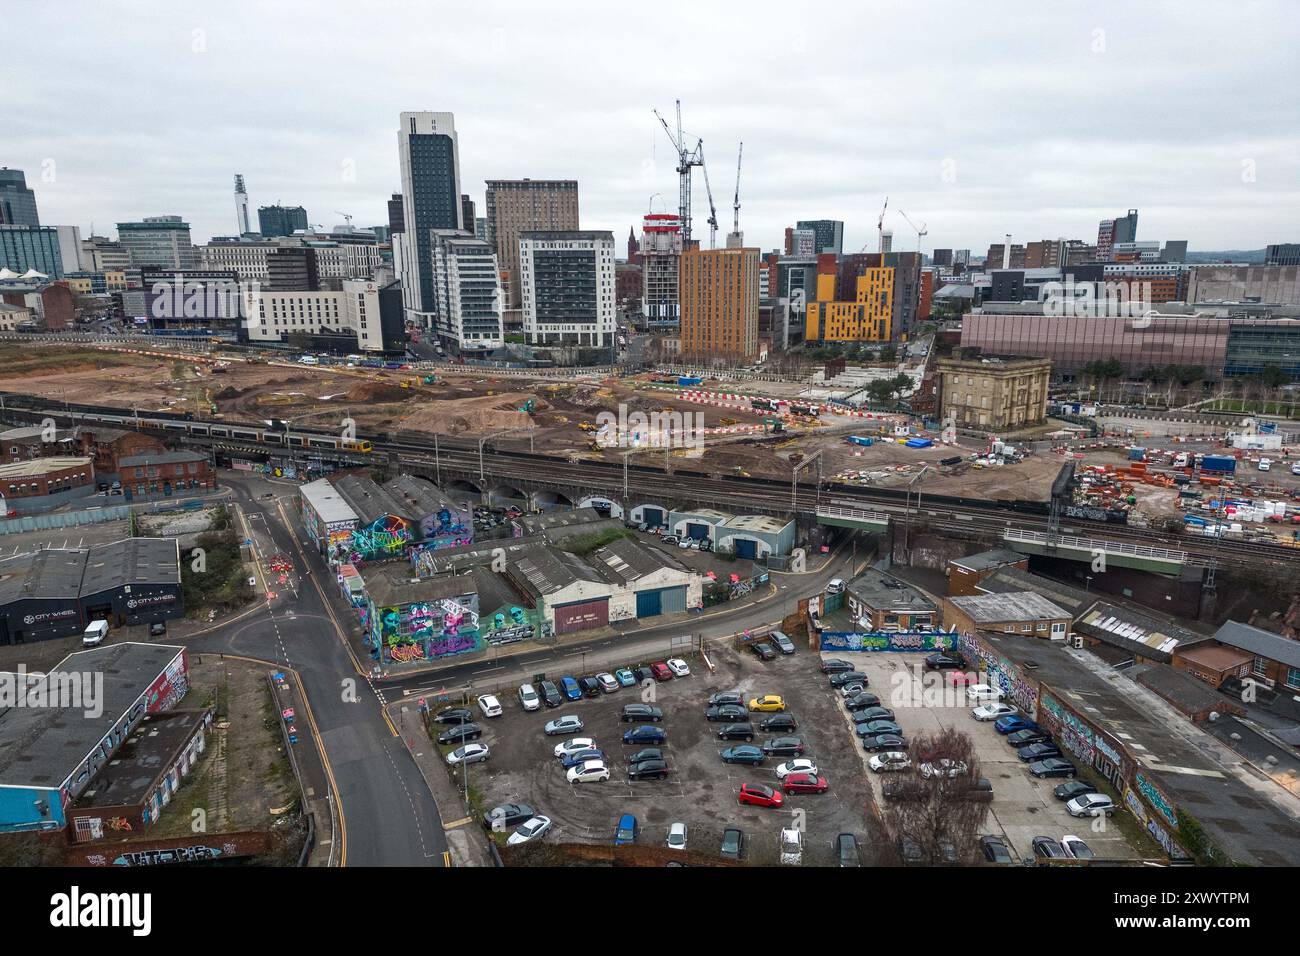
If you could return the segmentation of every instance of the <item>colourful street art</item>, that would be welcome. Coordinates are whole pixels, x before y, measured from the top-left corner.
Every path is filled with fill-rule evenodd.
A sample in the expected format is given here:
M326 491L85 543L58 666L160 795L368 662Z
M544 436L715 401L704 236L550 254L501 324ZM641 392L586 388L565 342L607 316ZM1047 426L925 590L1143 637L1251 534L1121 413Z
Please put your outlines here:
M491 645L499 646L533 638L537 635L537 627L540 616L536 610L513 605L501 609L480 621L483 638Z
M972 635L964 634L960 637L959 648L964 658L970 666L987 673L989 682L1004 692L1010 700L1032 719L1036 716L1038 708L1038 692L1036 684L1023 680L1014 666L996 655Z
M382 660L386 650L388 659L399 662L420 659L434 659L481 649L485 645L479 633L479 619L476 594L471 593L430 602L414 602L406 605L375 608L373 619L364 619L373 658Z
M1050 694L1044 694L1040 701L1042 709L1053 717L1059 728L1058 737L1064 747L1091 767L1095 761L1095 734L1092 728L1063 706L1061 702Z
M840 632L822 631L821 636L821 650L826 651L950 651L956 647L957 635L943 632Z
M349 559L354 564L364 560L376 560L401 556L410 540L410 531L409 522L402 518L390 515L385 515L366 527L357 529L353 534Z

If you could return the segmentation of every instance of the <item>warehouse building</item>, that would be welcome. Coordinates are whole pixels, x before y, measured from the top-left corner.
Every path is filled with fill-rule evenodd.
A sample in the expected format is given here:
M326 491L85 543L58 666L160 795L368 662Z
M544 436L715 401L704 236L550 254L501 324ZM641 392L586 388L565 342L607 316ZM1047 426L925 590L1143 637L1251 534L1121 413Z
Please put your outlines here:
M668 513L667 524L670 533L700 541L707 541L716 546L715 536L717 528L730 518L729 514L714 509L702 508L691 510L674 510Z
M560 550L538 547L530 549L509 565L505 573L518 590L538 608L545 622L556 635L609 625L610 620L610 600L616 588L607 579L575 555Z
M931 628L937 624L939 608L920 590L874 568L867 568L864 572L849 582L846 591L846 603L858 626L867 631L904 631Z
M950 560L947 567L948 589L948 596L963 596L977 593L977 586L986 578L1001 568L1014 567L1023 570L1028 570L1028 556L1005 548L998 548L965 557Z
M611 596L609 616L611 620L643 619L664 614L684 613L688 608L702 607L702 576L691 571L663 550L647 546L631 539L621 538L593 552L586 561L617 589Z
M714 528L716 550L731 550L739 559L760 560L773 556L782 557L789 555L794 548L796 537L796 526L794 521L765 515L742 515L729 517Z
M404 509L404 515L412 521L414 537L422 548L432 549L467 546L473 543L473 523L471 510L452 500L431 482L408 475L403 475L384 483L381 487L399 502Z
M302 520L307 533L319 552L331 566L348 561L352 550L353 535L359 523L359 517L343 497L327 479L323 478L303 485L299 489Z
M1036 593L1025 591L948 597L944 599L944 626L963 634L979 631L990 631L1064 641L1069 631L1071 617L1069 612Z

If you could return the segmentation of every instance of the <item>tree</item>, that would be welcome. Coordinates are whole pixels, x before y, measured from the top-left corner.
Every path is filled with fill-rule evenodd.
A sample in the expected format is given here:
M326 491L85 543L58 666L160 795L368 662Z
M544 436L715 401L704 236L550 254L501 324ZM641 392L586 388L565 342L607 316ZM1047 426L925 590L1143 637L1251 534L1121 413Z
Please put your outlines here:
M949 728L932 735L924 734L913 736L910 750L913 763L907 770L890 775L889 785L898 791L894 798L885 801L883 817L893 845L900 850L906 841L920 851L923 863L931 865L963 865L973 862L977 842L988 813L988 803L971 797L971 789L981 778L979 762L968 734ZM940 766L940 761L952 761L942 766L964 768L952 776L937 774L927 778L920 772L920 765Z

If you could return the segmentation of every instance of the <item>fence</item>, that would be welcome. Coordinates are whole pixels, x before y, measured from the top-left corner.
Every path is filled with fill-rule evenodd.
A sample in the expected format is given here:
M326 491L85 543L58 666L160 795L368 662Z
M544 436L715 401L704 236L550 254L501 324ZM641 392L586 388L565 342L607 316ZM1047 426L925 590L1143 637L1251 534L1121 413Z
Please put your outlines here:
M128 519L133 511L129 504L65 512L23 516L0 521L0 535L49 530Z

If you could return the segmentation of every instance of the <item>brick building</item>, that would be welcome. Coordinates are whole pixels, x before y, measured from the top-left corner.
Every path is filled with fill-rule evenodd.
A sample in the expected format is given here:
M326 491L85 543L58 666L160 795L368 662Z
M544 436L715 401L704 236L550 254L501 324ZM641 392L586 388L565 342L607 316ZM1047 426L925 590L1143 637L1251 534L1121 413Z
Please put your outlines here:
M95 489L95 474L92 460L86 457L56 456L0 464L0 495L7 509L28 513L52 510L72 500L90 495Z
M134 497L157 495L169 496L184 491L216 488L215 471L207 455L191 451L164 451L124 457L119 460L119 473L123 488Z
M960 634L971 634L981 630L1007 634L1017 634L1027 637L1063 640L1068 634L1071 621L1070 613L1037 593L1025 591L946 597L943 603L943 621L945 628L955 628Z

